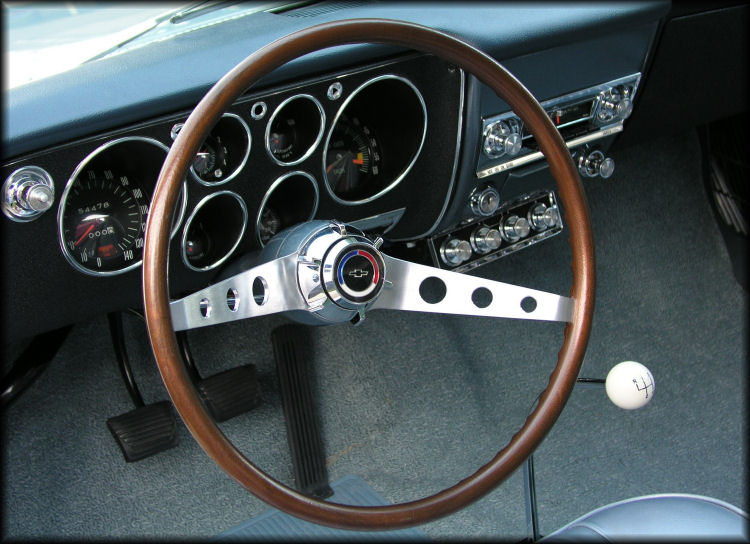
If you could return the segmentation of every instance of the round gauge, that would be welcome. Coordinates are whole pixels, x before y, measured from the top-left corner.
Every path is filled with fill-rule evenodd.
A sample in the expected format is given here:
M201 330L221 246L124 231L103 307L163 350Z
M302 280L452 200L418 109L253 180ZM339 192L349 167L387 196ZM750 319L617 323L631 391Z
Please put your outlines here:
M262 210L258 224L258 231L261 242L264 245L280 231L282 226L282 222L277 212L273 209L267 206Z
M322 138L325 121L325 116L321 105L315 98L309 95L295 95L283 101L274 112L266 128L266 147L270 156L277 164L285 166L296 164L306 159L313 151Z
M239 175L246 163L250 152L251 142L250 130L245 121L236 114L225 113L213 128L202 144L192 161L191 171L194 176L201 184L209 186L219 185L227 182Z
M138 184L122 173L109 169L98 170L91 168L82 170L69 189L61 217L61 238L66 255L80 270L96 272L109 272L120 271L138 263L141 258L149 198Z
M363 198L370 189L372 182L377 179L381 172L381 159L378 141L373 131L367 126L360 122L358 117L349 117L344 114L339 119L331 134L328 146L326 150L325 167L326 180L336 195L352 200Z
M204 142L193 160L192 166L197 175L204 180L210 179L219 180L228 173L228 152L227 148L222 141L221 136L210 134Z

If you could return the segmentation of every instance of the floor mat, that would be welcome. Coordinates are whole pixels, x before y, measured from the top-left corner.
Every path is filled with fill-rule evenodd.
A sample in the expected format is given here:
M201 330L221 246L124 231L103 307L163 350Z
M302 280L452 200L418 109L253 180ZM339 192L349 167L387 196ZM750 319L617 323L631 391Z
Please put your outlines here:
M338 540L353 541L393 540L429 540L426 534L418 529L412 528L381 532L368 532L341 530L326 527L301 520L275 509L271 509L250 520L240 524L218 535L217 540L239 540L288 541L292 539ZM334 494L329 500L333 502L361 506L382 506L390 504L363 480L357 476L348 475L331 484Z

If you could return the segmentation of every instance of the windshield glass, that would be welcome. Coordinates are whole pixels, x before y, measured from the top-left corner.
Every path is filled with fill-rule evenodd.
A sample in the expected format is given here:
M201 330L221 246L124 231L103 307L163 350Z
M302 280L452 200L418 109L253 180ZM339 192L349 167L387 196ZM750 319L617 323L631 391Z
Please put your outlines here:
M9 89L71 69L85 62L115 54L200 27L260 11L278 11L301 2L141 2L2 2L4 33L4 88Z

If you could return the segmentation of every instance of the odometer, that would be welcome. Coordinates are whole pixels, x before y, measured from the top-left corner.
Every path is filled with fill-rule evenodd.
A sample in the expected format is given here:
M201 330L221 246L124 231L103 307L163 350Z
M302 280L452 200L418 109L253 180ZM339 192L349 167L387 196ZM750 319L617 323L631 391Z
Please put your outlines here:
M61 214L61 242L65 256L76 268L87 273L108 274L122 272L138 265L141 260L149 198L144 193L139 183L121 172L117 172L112 169L83 169L69 187Z

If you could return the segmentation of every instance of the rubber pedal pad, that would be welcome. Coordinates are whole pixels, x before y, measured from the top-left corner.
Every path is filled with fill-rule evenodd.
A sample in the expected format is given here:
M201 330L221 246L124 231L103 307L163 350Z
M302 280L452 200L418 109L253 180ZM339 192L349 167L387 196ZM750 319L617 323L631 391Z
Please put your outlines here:
M203 379L196 384L200 396L208 410L217 422L222 422L253 409L261 404L261 395L257 380L257 373L255 365L249 364L224 371Z
M162 401L140 407L121 415L113 417L107 420L107 426L121 450L127 462L135 462L176 446L178 442L177 431L177 424L172 405L169 401Z
M321 436L320 427L313 400L313 395L306 355L311 341L308 327L290 324L281 326L273 330L271 335L287 432L287 437L292 458L294 478L298 489L303 494L323 499L331 496L333 492L329 484Z

